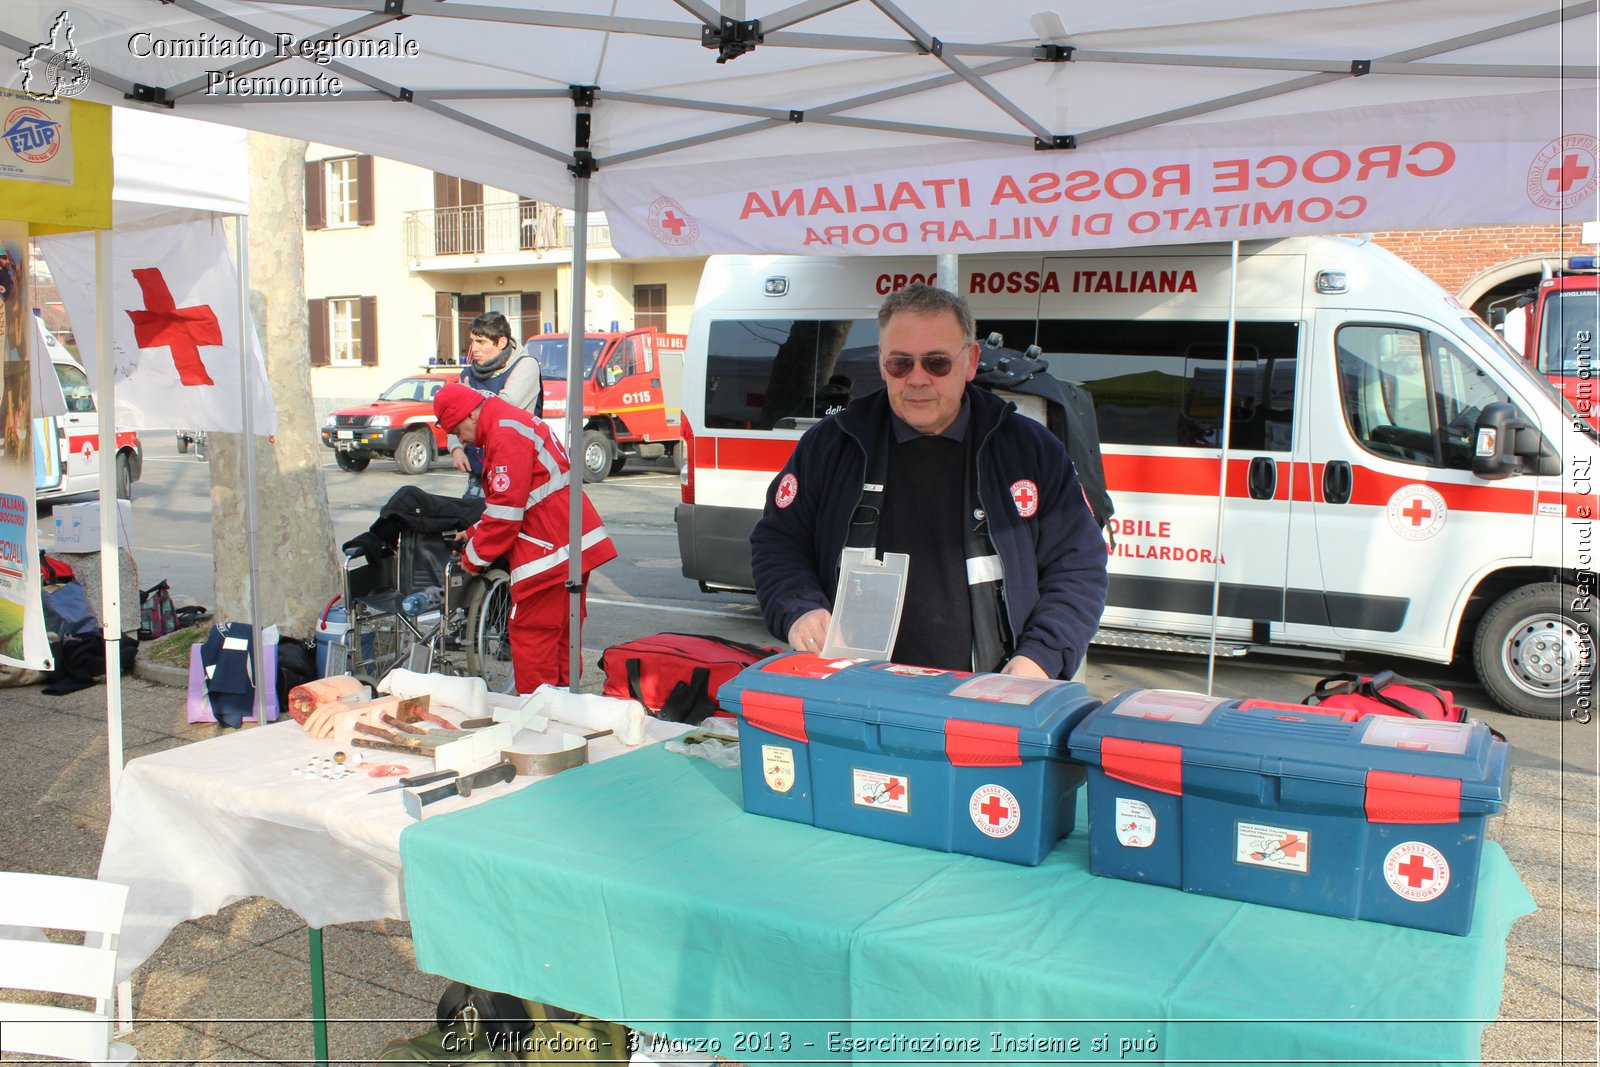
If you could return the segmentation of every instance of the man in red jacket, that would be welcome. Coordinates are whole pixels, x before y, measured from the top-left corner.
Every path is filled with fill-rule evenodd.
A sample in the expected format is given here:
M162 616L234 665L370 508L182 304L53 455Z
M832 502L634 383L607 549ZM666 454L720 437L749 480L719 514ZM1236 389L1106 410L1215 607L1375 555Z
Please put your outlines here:
M509 632L517 692L528 695L540 684L571 685L567 651L570 631L565 583L569 567L570 464L565 451L545 422L498 397L488 397L461 384L446 384L434 397L434 410L440 427L466 444L477 444L483 451L483 484L487 505L481 520L464 534L463 566L474 575L507 557L513 605ZM581 559L586 597L587 575L618 554L589 498L583 498Z

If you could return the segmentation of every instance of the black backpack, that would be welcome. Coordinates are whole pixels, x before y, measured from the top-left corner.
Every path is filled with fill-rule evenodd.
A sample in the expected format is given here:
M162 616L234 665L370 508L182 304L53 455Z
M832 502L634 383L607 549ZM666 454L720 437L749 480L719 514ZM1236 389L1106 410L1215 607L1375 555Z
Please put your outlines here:
M1041 398L1046 402L1047 426L1063 442L1073 463L1097 523L1103 531L1114 514L1114 505L1107 489L1097 422L1091 395L1079 385L1059 380L1051 375L1036 345L1023 352L986 345L981 348L978 370L973 383L994 391L1001 390Z

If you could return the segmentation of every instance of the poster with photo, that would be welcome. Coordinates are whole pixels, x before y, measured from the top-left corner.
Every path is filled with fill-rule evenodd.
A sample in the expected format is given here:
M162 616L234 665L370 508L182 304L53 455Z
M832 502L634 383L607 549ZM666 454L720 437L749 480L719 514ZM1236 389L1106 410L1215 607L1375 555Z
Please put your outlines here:
M0 663L48 670L50 663L42 612L35 515L35 478L32 424L32 396L29 345L35 342L27 269L28 238L25 225L0 221Z

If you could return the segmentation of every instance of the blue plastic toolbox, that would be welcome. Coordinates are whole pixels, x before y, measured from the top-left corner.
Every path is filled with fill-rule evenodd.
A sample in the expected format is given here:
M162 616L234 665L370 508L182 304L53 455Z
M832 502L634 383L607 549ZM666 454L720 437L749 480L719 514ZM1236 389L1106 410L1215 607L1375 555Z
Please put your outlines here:
M1508 795L1506 744L1480 722L1449 722L1371 715L1357 719L1343 711L1254 700L1229 700L1166 690L1133 690L1112 699L1075 726L1069 741L1072 756L1089 764L1090 870L1099 874L1269 905L1459 934L1470 930L1486 817L1499 809Z
M1081 684L913 667L878 661L824 659L809 653L786 653L753 664L719 688L718 704L739 714L745 810L888 841L1036 866L1073 825L1077 792L1086 769L1067 760L1066 738L1071 727L1098 704Z

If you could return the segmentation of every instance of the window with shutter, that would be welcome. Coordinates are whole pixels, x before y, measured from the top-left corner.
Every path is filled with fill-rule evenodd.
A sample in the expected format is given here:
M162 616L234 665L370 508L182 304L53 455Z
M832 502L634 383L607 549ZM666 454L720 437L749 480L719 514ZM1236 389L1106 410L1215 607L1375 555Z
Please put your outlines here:
M306 221L306 230L320 230L325 228L324 194L324 165L320 160L305 163L304 172L304 190Z
M356 221L359 226L373 226L375 219L375 198L374 157L367 155L356 157Z
M330 365L330 348L329 301L325 299L313 299L308 301L310 356L310 365L314 367Z
M521 309L520 324L514 327L519 330L518 339L519 343L527 338L541 332L540 305L540 294L536 292L522 292L521 297Z
M376 313L376 296L365 296L360 298L360 336L358 357L362 366L374 366L378 364L378 335Z
M666 285L662 284L640 285L634 287L634 328L654 327L665 332L667 325Z

